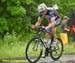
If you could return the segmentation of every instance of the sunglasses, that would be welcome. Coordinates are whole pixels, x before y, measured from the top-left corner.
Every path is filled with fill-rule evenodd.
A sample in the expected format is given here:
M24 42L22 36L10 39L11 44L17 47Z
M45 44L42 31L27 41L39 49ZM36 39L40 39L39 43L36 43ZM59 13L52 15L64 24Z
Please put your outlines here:
M46 12L46 10L45 10L40 13L42 13Z

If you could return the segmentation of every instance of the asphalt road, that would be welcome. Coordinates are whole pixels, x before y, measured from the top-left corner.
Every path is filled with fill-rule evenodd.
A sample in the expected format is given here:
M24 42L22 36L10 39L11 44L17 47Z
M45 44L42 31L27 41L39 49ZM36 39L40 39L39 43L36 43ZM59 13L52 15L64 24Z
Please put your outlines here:
M58 61L54 61L49 57L45 58L41 58L38 63L75 63L75 55L62 55L62 56Z
M62 56L59 60L55 61L53 61L50 57L42 58L36 63L75 63L75 55L62 55ZM27 63L29 63L24 61L25 58L23 57L19 57L15 60L20 60L18 62L14 62L15 58L11 61L10 62L8 61L3 61L1 62L1 59L0 62L1 63ZM10 58L9 60L11 60ZM4 60L4 59L3 58L3 60ZM6 60L7 60L7 59L6 58Z

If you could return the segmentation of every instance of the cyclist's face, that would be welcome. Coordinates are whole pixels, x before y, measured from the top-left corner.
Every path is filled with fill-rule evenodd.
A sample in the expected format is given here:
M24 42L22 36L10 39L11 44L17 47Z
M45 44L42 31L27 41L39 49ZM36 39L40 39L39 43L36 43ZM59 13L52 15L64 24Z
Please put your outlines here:
M43 15L45 15L47 11L48 10L45 10L40 13Z

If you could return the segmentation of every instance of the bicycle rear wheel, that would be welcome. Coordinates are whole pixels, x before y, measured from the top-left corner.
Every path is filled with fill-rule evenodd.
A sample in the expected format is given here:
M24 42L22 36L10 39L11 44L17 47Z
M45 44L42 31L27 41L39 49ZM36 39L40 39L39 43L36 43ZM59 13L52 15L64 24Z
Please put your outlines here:
M52 47L53 49L50 53L51 58L54 60L58 60L61 56L63 52L63 44L60 38L57 38L57 43L53 46Z
M42 44L40 39L36 37L34 38L32 38L28 43L26 49L26 56L27 60L31 63L33 63L37 62L40 58L42 54L42 45L40 44Z

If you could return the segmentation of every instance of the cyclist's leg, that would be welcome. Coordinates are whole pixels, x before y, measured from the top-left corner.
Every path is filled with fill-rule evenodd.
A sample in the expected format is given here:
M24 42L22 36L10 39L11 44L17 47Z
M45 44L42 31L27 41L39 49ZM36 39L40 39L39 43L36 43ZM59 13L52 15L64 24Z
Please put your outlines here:
M56 32L56 27L60 24L61 20L59 17L55 22L54 25L54 27L52 27L52 34L54 38L54 42L58 42L57 41L56 37L57 39Z
M50 37L51 29L49 28L50 29L46 29L46 40L48 48L49 48L50 42Z
M53 28L51 29L54 40L54 42L57 42L57 38L56 40L57 37L56 34L56 28L55 27L51 27Z
M56 27L60 24L61 20L60 18L56 20L53 27L51 28L52 34L54 38L54 42L58 42L57 41L56 37L57 39L56 32Z
M44 55L42 55L42 58L46 58L44 57L48 56L48 52L49 46L51 44L47 43L50 42L50 36L51 30L50 29L46 29L46 43L47 47L45 51Z

